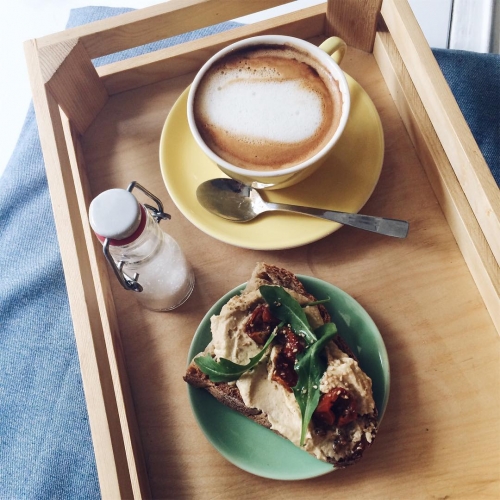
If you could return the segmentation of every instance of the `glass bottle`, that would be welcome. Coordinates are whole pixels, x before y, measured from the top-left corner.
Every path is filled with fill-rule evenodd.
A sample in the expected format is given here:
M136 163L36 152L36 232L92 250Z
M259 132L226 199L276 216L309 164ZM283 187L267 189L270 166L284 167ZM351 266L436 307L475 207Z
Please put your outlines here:
M96 235L103 244L103 250L117 277L124 288L136 292L136 297L143 306L153 311L169 311L183 304L192 293L195 280L193 271L182 250L174 238L160 229L159 221L170 216L164 213L161 201L136 182L132 182L127 189L111 189L100 194L92 202L89 209L89 220ZM135 186L157 202L158 210L148 205L141 205L131 192Z

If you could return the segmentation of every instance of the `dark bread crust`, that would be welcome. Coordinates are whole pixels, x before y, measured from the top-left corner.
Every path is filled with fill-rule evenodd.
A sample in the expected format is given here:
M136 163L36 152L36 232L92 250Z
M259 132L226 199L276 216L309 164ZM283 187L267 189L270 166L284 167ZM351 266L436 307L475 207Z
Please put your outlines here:
M303 285L294 274L283 268L280 268L276 266L263 263L258 263L254 270L245 290L255 289L262 285L261 281L271 285L274 285L293 290L299 293L307 294L307 293Z
M242 414L260 425L270 429L271 425L265 414L259 409L246 407L235 383L213 383L199 368L193 360L188 367L184 379L188 383L194 387L206 390L222 404ZM292 290L305 296L312 301L317 299L306 291L301 282L291 273L287 270L266 264L259 263L255 269L245 291L250 291L256 289L263 284L270 284L280 286ZM346 467L355 463L361 458L364 451L370 444L363 435L362 440L348 457L341 460L328 460L336 469ZM352 358L357 360L356 356L345 341L340 335L336 335L333 340L339 349ZM377 427L377 411L375 408L373 414L361 416L365 428ZM320 313L325 322L330 322L330 315L324 306L319 305ZM375 437L375 431L372 429L372 436Z
M272 426L263 412L255 408L250 408L245 405L238 389L234 384L224 383L212 383L209 379L199 368L193 361L188 368L184 380L192 386L198 388L206 390L221 403L230 408L242 414L257 423L267 428Z
M294 274L287 270L286 269L264 263L257 263L257 264L247 285L244 291L249 291L257 289L262 285L266 284L271 285L280 286L287 289L292 290L306 297L311 301L315 301L316 299L313 295L307 292L303 285ZM330 315L325 307L321 304L317 306L324 323L327 323L331 321Z

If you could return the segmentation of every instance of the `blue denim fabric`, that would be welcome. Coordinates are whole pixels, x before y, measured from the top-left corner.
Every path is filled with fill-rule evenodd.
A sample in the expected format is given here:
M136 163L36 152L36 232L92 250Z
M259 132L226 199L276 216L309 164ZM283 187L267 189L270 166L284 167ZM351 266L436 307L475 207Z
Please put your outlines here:
M99 496L95 464L69 307L34 113L31 106L15 151L0 181L0 270L2 277L0 298L0 498L89 498Z
M434 49L433 51L439 65L448 83L486 161L498 185L500 186L500 54L484 54L455 50Z
M31 106L14 153L0 181L0 269L2 280L0 291L0 498L52 499L99 498L100 494L72 324L35 117ZM460 63L455 63L458 56L444 52L437 54L439 62L446 65L445 73L460 104L466 103L464 111L479 142L498 146L499 115L492 108L493 100L470 102L470 93L461 96L464 72L476 55L459 54ZM224 23L215 27L149 45L97 60L96 65L174 44L188 39L234 27L236 23ZM115 9L99 7L88 7L72 11L68 28L125 12L130 9ZM498 75L498 62L479 57L484 65L481 75L473 85L480 96L490 84L487 77L492 76L491 66L496 65ZM499 76L489 87L498 96ZM493 164L498 170L498 149L493 148ZM488 145L484 154L491 155Z

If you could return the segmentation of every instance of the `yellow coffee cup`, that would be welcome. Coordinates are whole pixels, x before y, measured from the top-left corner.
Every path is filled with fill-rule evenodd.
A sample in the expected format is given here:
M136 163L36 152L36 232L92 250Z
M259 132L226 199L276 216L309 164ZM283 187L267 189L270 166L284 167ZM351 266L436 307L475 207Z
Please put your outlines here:
M242 40L224 48L208 60L198 72L190 88L187 104L188 123L195 141L205 154L216 163L222 172L235 179L261 189L279 189L295 184L313 173L324 161L343 133L349 115L350 97L347 81L339 65L346 51L346 45L340 38L334 37L328 39L319 47L298 38L278 35L263 35Z

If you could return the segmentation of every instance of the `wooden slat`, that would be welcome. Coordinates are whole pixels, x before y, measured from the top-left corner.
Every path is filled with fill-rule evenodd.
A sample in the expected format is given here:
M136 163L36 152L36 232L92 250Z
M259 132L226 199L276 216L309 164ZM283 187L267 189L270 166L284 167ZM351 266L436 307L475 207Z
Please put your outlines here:
M108 98L107 92L81 42L73 40L74 41L59 44L54 52L46 47L39 50L39 55L44 83L47 87L79 133L83 134L106 103Z
M108 272L109 266L103 255L102 246L95 237L88 221L88 208L93 198L86 172L85 158L81 146L80 135L74 128L66 117L62 114L62 120L71 168L75 185L80 217L82 221L90 263L94 280L106 347L121 426L125 451L132 490L134 499L151 497L147 473L136 418L130 387L124 360L115 308L111 290Z
M225 0L171 0L164 3L134 11L79 27L74 28L38 39L40 48L55 46L75 40L80 40L84 45L90 57L95 58L128 49L215 24L286 3L290 0L247 0L243 1Z
M278 18L263 21L186 43L97 68L97 71L110 95L192 72L197 71L206 60L223 47L238 40L262 34L284 34L306 39L319 36L324 34L325 13L325 3L315 6L287 14Z
M422 33L406 0L384 0L381 12L383 18L397 46L405 65L433 125L476 218L497 262L500 263L500 195L499 190L446 81Z
M102 496L108 498L132 497L131 484L109 363L97 301L77 200L59 107L52 95L45 89L36 43L27 41L25 49L40 137L54 212L54 217L66 281L87 406Z
M382 0L329 0L327 8L327 35L333 35L341 37L348 45L368 52L372 51L376 30L377 18L381 6Z
M389 32L379 32L375 38L374 55L404 123L428 177L466 262L499 334L500 334L500 269L482 232L429 118Z

